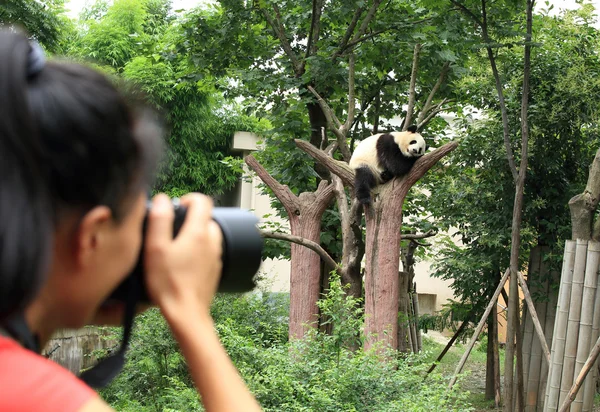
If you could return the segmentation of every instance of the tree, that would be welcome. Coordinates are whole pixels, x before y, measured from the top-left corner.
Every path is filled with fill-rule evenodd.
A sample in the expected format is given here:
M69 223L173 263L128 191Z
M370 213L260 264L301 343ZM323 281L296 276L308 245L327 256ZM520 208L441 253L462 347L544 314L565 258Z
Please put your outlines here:
M524 190L523 226L519 268L525 270L531 248L541 248L550 271L561 267L563 240L570 237L568 200L585 187L587 165L598 147L598 130L593 119L597 118L598 85L595 76L588 76L598 70L598 62L592 52L598 39L597 30L592 27L588 8L575 12L567 12L558 18L535 15L533 35L537 45L532 50L530 109L527 117L533 126L530 132L528 175ZM506 150L498 137L502 132L501 115L485 51L473 60L471 73L461 80L461 89L469 94L461 94L461 100L468 102L478 111L478 118L468 117L457 123L463 143L453 154L443 176L431 176L430 210L438 217L437 224L446 230L454 226L463 248L448 242L437 265L437 274L453 281L454 293L465 301L475 302L481 293L497 283L499 275L508 264L510 236L507 230L512 219L511 208L512 194L511 173L506 162ZM522 46L515 45L498 53L498 69L502 76L511 137L518 133L517 125L520 114L523 56ZM527 281L532 292L543 279L530 276ZM540 296L543 303L548 296Z
M51 51L57 51L60 43L61 37L68 28L68 21L64 13L64 0L50 0L42 2L35 0L4 0L0 6L0 27L8 25L16 24L23 27L30 35Z
M257 131L264 127L258 121L240 113L235 106L225 101L214 88L212 81L204 81L194 75L186 58L174 53L175 44L181 37L181 28L170 11L170 0L117 0L110 7L102 0L83 11L79 25L79 35L70 48L70 55L97 63L104 69L123 77L141 89L147 99L165 114L168 127L168 151L166 160L154 189L176 197L191 191L198 191L211 195L219 195L232 188L239 178L242 170L226 160L231 157L230 145L233 134L236 130Z
M408 92L411 79L420 85L412 91L410 113L428 107L423 113L434 113L430 118L414 119L426 124L451 102L444 99L452 94L445 80L454 74L449 62L458 62L461 51L453 41L461 36L447 18L416 5L393 1L386 4L382 13L383 3L377 0L367 3L353 1L329 4L316 0L311 4L295 4L275 1L251 3L236 1L223 1L213 10L198 9L187 16L185 42L181 43L180 51L190 56L195 63L197 72L229 77L228 94L243 96L248 111L269 119L274 128L265 138L265 149L259 159L272 177L296 194L313 191L322 179L333 179L324 167L304 156L297 156L293 148L293 139L306 139L313 147L324 148L334 141L337 145L336 158L348 161L355 141L382 127L389 127L381 119L407 116L402 105L409 100ZM421 45L417 54L419 63L418 78L411 76L416 44ZM337 211L341 214L354 209L338 195ZM360 285L360 271L348 271L355 276L354 285ZM341 222L332 238L338 241L343 235L337 231L345 225ZM435 86L436 101L426 99ZM309 278L314 280L322 275L316 269ZM346 228L344 234L357 233L355 229ZM312 308L316 304L311 300L302 302ZM292 266L303 265L303 261L292 261ZM360 263L360 253L355 255L354 262ZM355 228L361 221L354 219ZM350 80L356 72L356 82Z

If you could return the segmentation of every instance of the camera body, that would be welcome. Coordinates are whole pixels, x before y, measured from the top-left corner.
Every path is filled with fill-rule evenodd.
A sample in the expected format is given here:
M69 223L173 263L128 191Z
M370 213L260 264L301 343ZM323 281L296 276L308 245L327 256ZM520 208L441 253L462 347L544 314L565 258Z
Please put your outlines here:
M222 269L218 292L233 293L241 293L251 291L256 285L254 278L261 264L263 245L264 241L257 227L258 220L251 212L236 208L223 207L225 208L214 208L212 218L220 226L223 236ZM138 303L151 303L146 289L143 259L145 251L145 244L143 244L135 267L129 275L110 296L108 300L124 302L128 299L131 281L135 282L138 295ZM174 200L173 204L175 213L173 232L175 238L185 220L187 209ZM147 213L143 226L143 238L145 241L147 222ZM148 209L152 206L149 202Z

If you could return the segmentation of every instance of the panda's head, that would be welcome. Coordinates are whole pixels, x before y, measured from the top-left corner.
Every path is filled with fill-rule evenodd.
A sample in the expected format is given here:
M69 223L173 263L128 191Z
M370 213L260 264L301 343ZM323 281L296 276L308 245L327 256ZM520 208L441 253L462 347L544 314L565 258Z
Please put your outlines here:
M412 126L407 129L407 131L394 133L394 139L399 148L404 156L409 157L420 157L424 155L427 148L426 143L424 139L420 134L416 132L417 128L416 126Z

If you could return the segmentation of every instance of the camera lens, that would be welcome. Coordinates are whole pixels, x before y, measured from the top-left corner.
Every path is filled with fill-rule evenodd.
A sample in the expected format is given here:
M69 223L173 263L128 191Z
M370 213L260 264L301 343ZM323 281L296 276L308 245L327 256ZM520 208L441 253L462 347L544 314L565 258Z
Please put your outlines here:
M220 226L223 236L222 271L218 291L230 293L241 293L251 291L256 285L254 278L261 264L263 245L263 239L257 227L258 219L250 212L237 208L213 208L213 220ZM145 279L143 263L144 245L142 245L139 258L134 269L129 276L134 278L137 286L138 301L146 304L150 301L145 285ZM174 201L175 217L173 231L176 237L185 220L186 208ZM129 293L128 284L125 280L110 296L108 300L126 301ZM145 219L143 227L145 241L146 223Z

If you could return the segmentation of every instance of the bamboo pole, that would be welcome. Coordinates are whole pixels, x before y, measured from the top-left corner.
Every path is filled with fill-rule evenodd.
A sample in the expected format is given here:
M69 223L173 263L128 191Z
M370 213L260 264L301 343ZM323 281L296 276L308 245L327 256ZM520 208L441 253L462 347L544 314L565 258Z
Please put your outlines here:
M576 241L566 240L561 275L561 281L556 316L553 331L553 340L551 354L551 361L546 391L546 399L544 407L544 411L549 412L558 410L558 405L563 359L567 328L569 301L571 293L571 286L576 245Z
M488 304L484 313L480 320L468 345L455 370L454 374L449 383L449 389L451 389L455 383L462 369L484 326L493 306L494 306L510 274L510 269L507 269L500 282L492 298Z
M553 340L554 327L556 318L556 313L558 301L559 291L554 289L552 286L558 279L558 283L560 283L559 273L551 272L549 281L548 282L548 295L549 299L547 304L545 324L546 338L548 344L551 344ZM543 411L546 397L546 389L549 375L550 365L544 362L541 363L540 378L540 382L538 394L538 410Z
M550 353L542 328L533 303L532 299L524 278L520 271L518 272L518 276L525 299L527 303L530 315L537 334L538 339L541 345L546 361L550 363Z
M600 259L600 243L589 240L588 245L583 294L581 305L581 316L579 328L579 334L574 377L578 376L582 368L589 353L592 343L592 329L595 299L597 284L597 276ZM583 409L583 399L584 391L579 391L571 407L571 412L581 412Z
M579 334L579 325L581 317L581 308L583 293L583 288L587 258L587 252L588 240L578 239L576 250L570 301L564 356L560 389L559 405L562 405L567 396L569 389L573 383Z
M584 412L592 412L596 389L596 383L598 375L598 371L595 366L592 370L591 378L586 379L584 389L583 408ZM591 343L595 342L600 336L600 288L597 287L596 292L593 316ZM600 273L597 278L597 286L600 285Z
M575 398L585 378L590 371L594 366L600 353L600 338L596 342L583 367L569 391L566 397L564 402L561 406L559 412L567 412L571 403Z
M526 403L525 408L526 412L536 412L538 409L538 402L540 386L540 375L542 363L547 364L549 363L550 354L547 355L547 362L542 362L542 343L534 340L532 347L529 365L528 379L525 381L526 385ZM536 264L537 271L530 272L530 280L535 276L536 281L532 283L532 287L540 288L540 291L543 296L548 296L548 287L549 283L547 273L547 267L543 264L542 253L542 248L536 248L538 251ZM536 304L536 310L539 318L543 320L546 326L546 321L547 301L538 302ZM544 341L547 347L547 337ZM539 282L544 279L542 283Z

